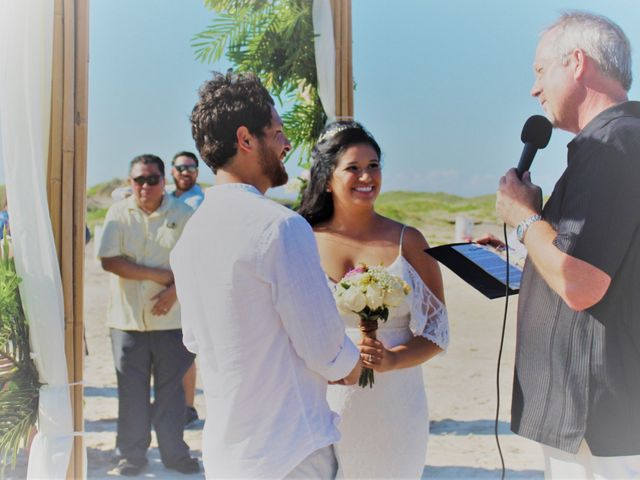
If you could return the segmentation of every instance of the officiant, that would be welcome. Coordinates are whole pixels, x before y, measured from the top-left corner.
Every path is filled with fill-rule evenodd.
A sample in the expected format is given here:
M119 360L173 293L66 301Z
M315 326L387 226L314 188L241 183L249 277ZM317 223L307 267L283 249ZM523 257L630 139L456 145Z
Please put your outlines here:
M516 433L541 443L545 459L546 478L640 478L640 327L640 297L637 292L640 268L640 103L627 100L631 82L630 42L620 27L605 17L583 12L568 12L545 30L538 44L534 62L535 79L531 93L539 102L554 126L577 135L568 145L567 166L543 209L541 189L532 183L528 171L520 181L514 168L501 178L497 198L497 213L510 227L518 226L519 239L529 251L520 289L511 429Z

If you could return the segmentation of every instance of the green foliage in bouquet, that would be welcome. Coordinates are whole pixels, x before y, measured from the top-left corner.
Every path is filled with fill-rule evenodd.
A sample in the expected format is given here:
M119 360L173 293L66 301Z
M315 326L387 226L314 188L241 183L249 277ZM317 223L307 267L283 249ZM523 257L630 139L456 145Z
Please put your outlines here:
M196 58L203 62L211 63L220 59L224 54L233 65L236 72L252 72L259 76L267 89L282 102L293 105L283 116L286 133L292 144L293 149L300 152L298 164L308 169L311 150L327 119L318 96L311 0L205 0L206 7L216 12L216 17L204 31L195 35L192 40Z
M15 465L17 454L21 446L26 446L31 428L37 420L39 387L38 374L30 355L29 332L22 306L18 287L20 280L16 273L13 259L9 256L9 245L5 234L2 246L2 258L0 258L0 452L3 468L7 465L7 458L10 458L10 464Z
M387 322L389 314L389 309L386 305L376 309L372 309L368 306L367 306L358 314L362 320L369 321L380 321Z

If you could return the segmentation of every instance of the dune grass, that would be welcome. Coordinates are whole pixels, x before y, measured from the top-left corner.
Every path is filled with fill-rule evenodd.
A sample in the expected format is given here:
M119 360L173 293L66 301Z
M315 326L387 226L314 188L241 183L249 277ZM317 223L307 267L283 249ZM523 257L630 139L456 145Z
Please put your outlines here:
M418 227L424 225L442 225L453 224L457 215L461 214L473 218L475 222L489 223L496 222L497 218L495 214L495 195L492 194L474 197L464 197L443 193L410 192L406 191L383 192L379 197L376 204L377 210L382 214L404 223Z

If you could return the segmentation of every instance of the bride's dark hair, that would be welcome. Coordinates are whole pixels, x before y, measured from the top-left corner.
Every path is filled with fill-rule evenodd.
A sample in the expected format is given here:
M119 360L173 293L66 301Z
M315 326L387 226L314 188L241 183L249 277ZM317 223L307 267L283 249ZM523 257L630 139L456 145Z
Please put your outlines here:
M310 172L310 178L304 191L298 213L306 219L312 226L330 219L334 211L333 200L331 192L327 192L327 185L332 176L339 158L349 147L358 144L368 144L375 150L379 159L381 155L380 147L373 137L360 123L353 121L337 121L326 126L321 133L317 142L312 151L312 166Z

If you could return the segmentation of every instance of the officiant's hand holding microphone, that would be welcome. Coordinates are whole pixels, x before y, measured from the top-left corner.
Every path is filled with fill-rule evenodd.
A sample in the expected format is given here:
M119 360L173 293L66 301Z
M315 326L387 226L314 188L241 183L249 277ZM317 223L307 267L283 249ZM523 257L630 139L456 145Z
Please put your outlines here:
M540 214L542 207L542 189L531 182L531 173L527 171L522 175L522 179L518 178L517 169L513 168L500 178L496 199L496 213L508 226L515 227L527 219Z
M513 227L517 226L517 239L523 242L526 231L532 224L541 219L540 213L542 209L542 192L540 188L532 183L529 168L538 149L546 148L552 132L552 125L544 116L533 115L525 123L522 130L521 137L524 147L517 168L512 168L500 179L496 202L496 211L499 217L508 225Z

